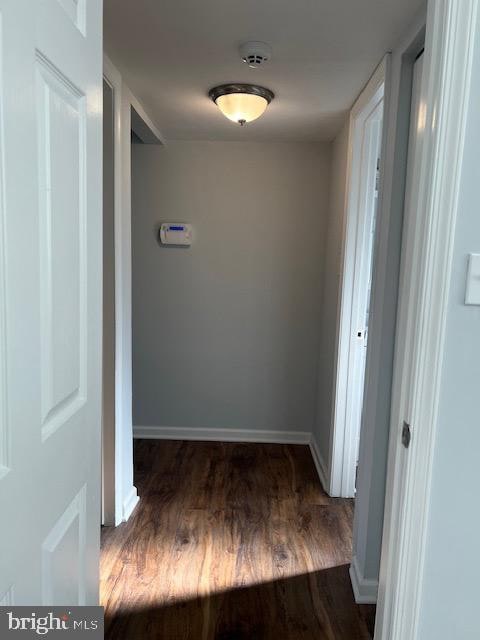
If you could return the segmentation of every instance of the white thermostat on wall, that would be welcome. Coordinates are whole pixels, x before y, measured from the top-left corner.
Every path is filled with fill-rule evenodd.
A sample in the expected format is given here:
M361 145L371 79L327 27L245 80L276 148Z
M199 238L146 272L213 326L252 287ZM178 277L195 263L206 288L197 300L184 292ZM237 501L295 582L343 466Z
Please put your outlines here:
M190 224L178 223L162 223L160 229L160 239L161 243L167 245L190 246L192 242L192 228Z

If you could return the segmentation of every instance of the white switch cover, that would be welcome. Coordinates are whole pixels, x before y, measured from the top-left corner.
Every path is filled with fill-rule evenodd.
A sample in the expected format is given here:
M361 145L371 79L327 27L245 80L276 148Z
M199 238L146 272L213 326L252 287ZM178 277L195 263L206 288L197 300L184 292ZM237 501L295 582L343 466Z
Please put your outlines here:
M467 277L467 284L466 289L465 304L470 305L480 305L480 254L470 254L469 259Z

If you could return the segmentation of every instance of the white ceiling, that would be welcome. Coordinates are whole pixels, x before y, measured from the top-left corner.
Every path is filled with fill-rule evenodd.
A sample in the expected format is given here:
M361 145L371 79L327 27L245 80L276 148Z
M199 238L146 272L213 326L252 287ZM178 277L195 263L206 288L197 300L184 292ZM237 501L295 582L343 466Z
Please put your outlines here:
M126 81L159 127L166 139L207 140L301 140L316 141L332 139L339 129L347 111L385 53L394 46L424 3L423 0L105 0L105 50L123 73ZM249 82L263 85L274 91L276 97L263 117L243 128L227 120L207 97L209 88L227 82ZM273 48L272 60L261 69L251 70L239 58L238 45L247 40L267 41Z

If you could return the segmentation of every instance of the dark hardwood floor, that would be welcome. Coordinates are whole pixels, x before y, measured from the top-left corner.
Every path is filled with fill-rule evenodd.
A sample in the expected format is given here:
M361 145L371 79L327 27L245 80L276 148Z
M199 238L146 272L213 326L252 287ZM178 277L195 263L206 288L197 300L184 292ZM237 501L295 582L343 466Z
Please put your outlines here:
M329 498L321 488L308 447L290 445L212 443L141 440L135 442L135 481L141 500L129 522L116 528L104 528L102 535L101 573L101 598L106 610L106 638L118 640L350 640L371 638L375 608L355 605L348 574L351 551L353 501Z

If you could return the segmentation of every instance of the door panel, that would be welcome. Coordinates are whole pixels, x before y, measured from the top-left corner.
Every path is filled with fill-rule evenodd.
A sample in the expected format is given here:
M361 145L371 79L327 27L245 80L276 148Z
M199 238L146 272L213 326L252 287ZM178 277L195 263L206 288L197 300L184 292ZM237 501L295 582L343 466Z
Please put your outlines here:
M85 539L86 511L85 496L86 486L84 485L80 491L54 525L42 545L42 601L45 605L64 599L84 606L86 589L85 578Z
M37 58L37 71L38 151L40 238L41 368L42 400L42 439L46 438L78 412L85 402L85 372L86 364L85 343L86 316L85 233L85 119L84 96L42 58Z
M86 6L86 0L58 0L59 4L63 7L68 16L71 20L73 24L77 27L82 34L85 35L85 28Z
M2 507L2 526L0 530L0 598L15 604L97 604L100 507L101 343L101 254L102 232L101 186L102 46L101 33L102 3L70 0L0 0L0 350L2 356L0 370L0 503Z

